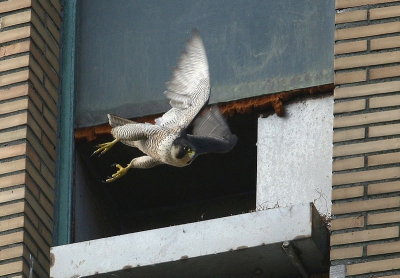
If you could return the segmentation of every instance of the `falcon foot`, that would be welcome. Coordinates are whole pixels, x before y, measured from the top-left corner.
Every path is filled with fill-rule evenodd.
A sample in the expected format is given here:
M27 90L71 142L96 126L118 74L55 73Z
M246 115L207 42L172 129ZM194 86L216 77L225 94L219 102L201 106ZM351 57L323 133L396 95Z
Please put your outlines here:
M100 156L109 150L113 145L119 141L119 139L116 139L111 142L107 142L107 143L100 144L95 147L99 148L93 152L92 157L95 154L100 152L99 156Z
M125 168L118 164L114 164L113 166L117 167L119 170L105 181L106 183L112 182L126 174L130 167L129 165L126 167Z

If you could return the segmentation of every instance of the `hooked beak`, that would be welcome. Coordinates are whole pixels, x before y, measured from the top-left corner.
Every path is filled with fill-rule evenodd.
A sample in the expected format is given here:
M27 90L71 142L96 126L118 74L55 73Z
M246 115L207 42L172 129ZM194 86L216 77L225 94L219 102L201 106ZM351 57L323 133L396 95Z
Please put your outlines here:
M192 159L193 159L195 155L195 151L191 150L187 152L187 153L191 160Z

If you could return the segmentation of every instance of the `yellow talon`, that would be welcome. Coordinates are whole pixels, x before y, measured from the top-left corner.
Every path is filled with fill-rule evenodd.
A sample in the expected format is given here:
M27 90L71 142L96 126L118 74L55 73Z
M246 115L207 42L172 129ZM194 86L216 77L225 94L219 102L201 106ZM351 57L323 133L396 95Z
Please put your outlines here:
M130 167L129 166L129 165L126 167L125 168L118 164L116 164L115 167L117 167L119 170L109 178L105 181L108 183L108 182L112 182L126 174Z
M113 145L119 141L119 139L116 139L111 142L103 143L96 146L98 149L94 151L92 155L93 155L100 152L100 154L99 156L103 154L109 150Z

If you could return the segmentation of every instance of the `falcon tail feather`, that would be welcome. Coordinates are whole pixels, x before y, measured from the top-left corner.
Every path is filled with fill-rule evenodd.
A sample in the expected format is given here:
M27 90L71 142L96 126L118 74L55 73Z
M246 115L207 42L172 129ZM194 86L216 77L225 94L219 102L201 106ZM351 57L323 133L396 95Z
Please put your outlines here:
M109 124L113 127L122 126L126 124L136 124L137 122L120 117L112 114L108 114Z

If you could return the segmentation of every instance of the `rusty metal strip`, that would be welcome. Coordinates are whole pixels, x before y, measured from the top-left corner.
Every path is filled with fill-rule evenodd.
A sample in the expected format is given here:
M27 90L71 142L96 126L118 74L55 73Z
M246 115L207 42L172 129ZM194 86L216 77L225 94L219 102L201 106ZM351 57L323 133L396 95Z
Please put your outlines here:
M273 108L274 112L279 116L284 116L284 103L296 97L304 95L314 95L332 92L334 88L334 84L328 84L309 88L299 89L287 92L283 92L275 94L267 95L232 101L225 103L220 103L219 106L223 114L228 117L232 116L235 114L245 114L253 112L261 112L269 108ZM75 140L82 140L93 141L99 136L105 135L110 133L111 127L109 124L95 126L82 128L75 130ZM145 122L154 123L154 119L161 116L158 114L133 119L138 122Z

